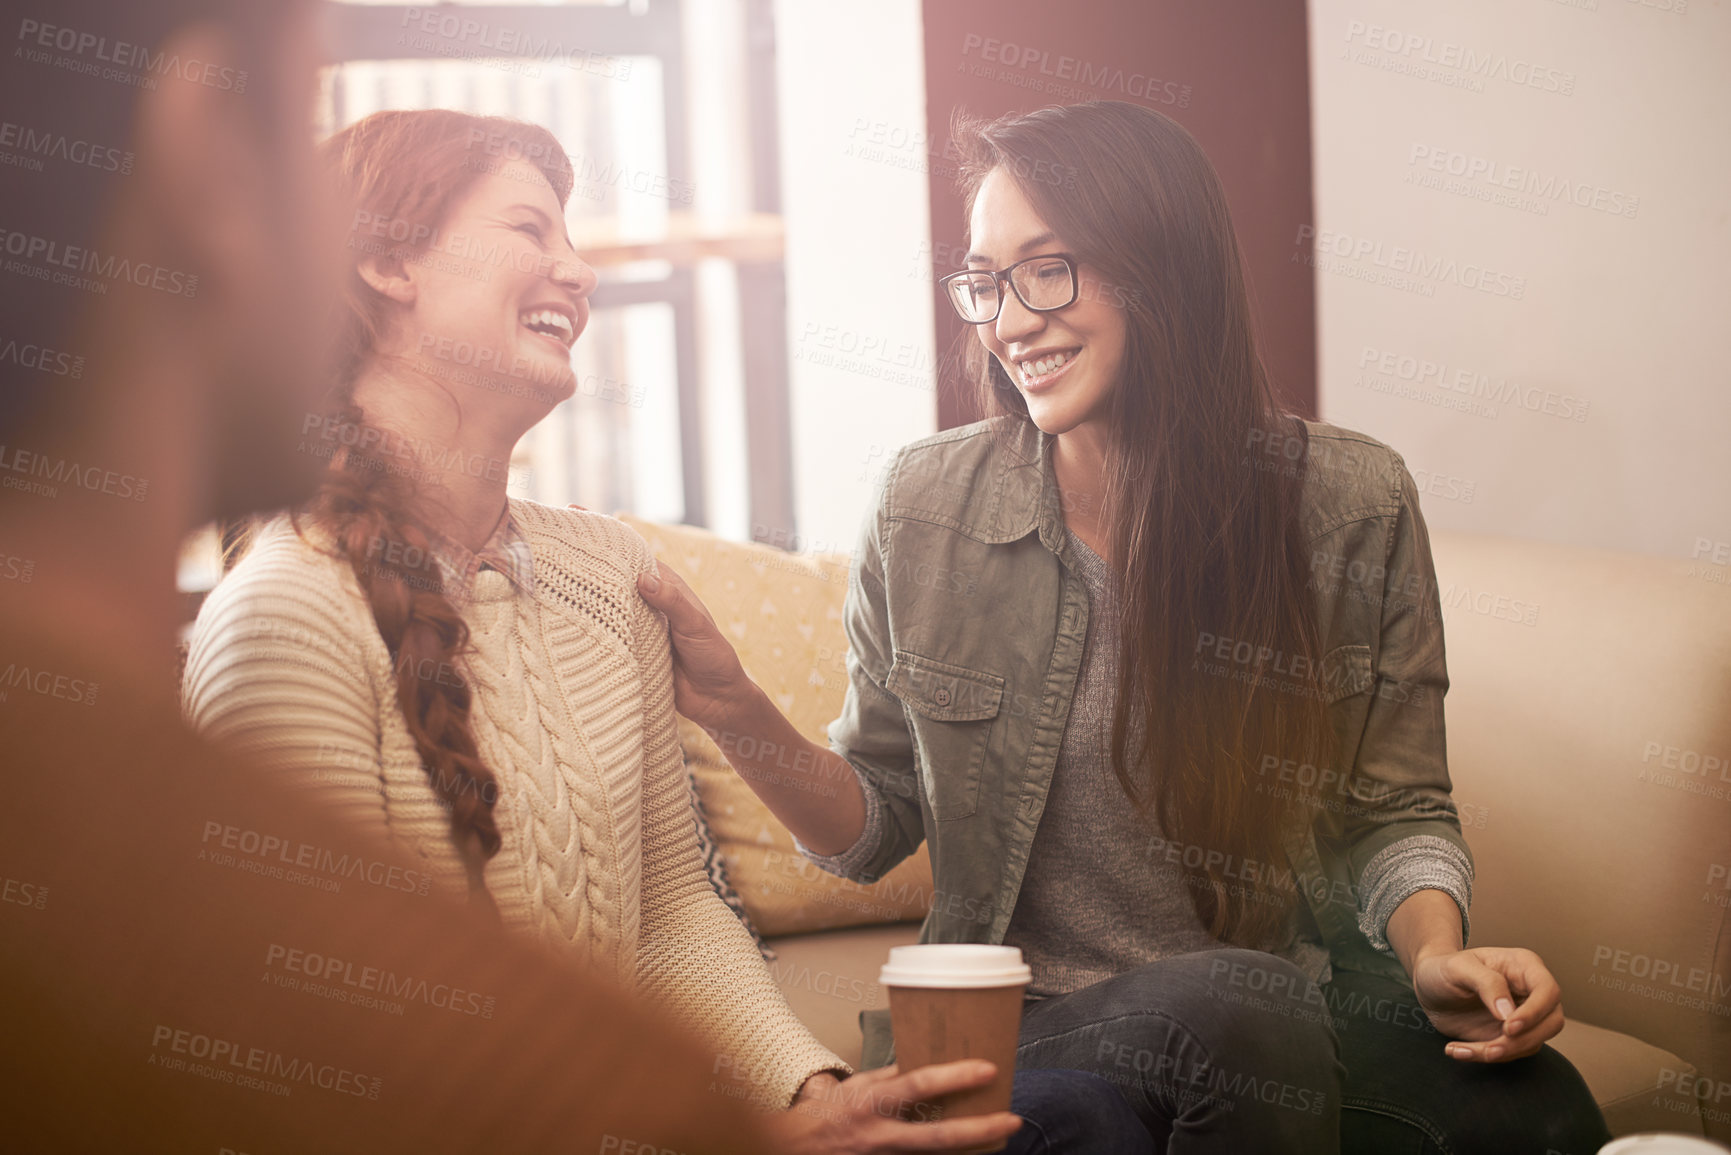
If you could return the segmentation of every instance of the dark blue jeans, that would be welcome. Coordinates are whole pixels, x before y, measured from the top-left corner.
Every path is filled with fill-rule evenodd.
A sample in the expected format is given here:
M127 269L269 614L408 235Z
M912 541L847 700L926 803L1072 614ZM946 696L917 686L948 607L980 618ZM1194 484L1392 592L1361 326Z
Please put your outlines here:
M1108 1082L1130 1108L1140 1130L1123 1127L1122 1143L1141 1142L1134 1150L1182 1155L1331 1155L1339 1149L1341 1071L1335 1041L1323 1015L1266 1015L1245 1007L1227 978L1252 966L1283 989L1309 983L1297 967L1263 952L1224 949L1180 956L1144 966L1064 996L1031 1001L1025 1008L1018 1050L1018 1077L1039 1068L1066 1068L1091 1072Z
M1011 1110L1025 1119L1022 1128L1010 1137L1004 1155L1148 1155L1153 1141L1130 1107L1109 1081L1089 1072L1064 1069L1019 1069L1014 1076Z
M1342 1119L1342 1151L1351 1155L1594 1155L1611 1137L1592 1095L1569 1061L1548 1046L1528 1058L1500 1064L1461 1063L1444 1054L1446 1038L1430 1026L1408 984L1357 972L1337 971L1323 990L1346 1070Z
M1611 1137L1581 1076L1560 1054L1547 1047L1528 1059L1493 1065L1461 1063L1445 1056L1445 1038L1431 1027L1408 984L1343 970L1320 989L1289 963L1262 952L1224 949L1166 959L1062 997L1031 1001L1023 1014L1014 1110L1031 1120L1011 1141L1011 1152L1278 1152L1369 1155L1591 1155ZM1129 1114L1105 1104L1084 1071L1113 1087Z

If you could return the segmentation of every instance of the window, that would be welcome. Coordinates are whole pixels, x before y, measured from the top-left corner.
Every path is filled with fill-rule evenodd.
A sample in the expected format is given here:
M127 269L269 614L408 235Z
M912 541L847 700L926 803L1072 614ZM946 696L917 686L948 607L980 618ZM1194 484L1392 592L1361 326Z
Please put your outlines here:
M439 107L526 120L547 127L568 151L577 176L567 215L574 243L601 275L590 325L572 354L578 393L528 434L513 457L513 493L552 504L574 502L607 512L626 508L647 518L707 525L742 538L753 522L791 527L793 501L787 428L786 330L773 92L773 40L765 1L403 5L351 2L327 7L334 64L324 71L319 129L332 132L379 109Z
M519 115L547 126L570 150L579 181L569 206L571 234L602 276L589 328L573 353L579 394L525 437L512 473L513 494L708 526L728 538L753 538L801 550L848 549L889 450L935 429L927 148L918 144L882 157L863 146L883 129L918 142L925 134L921 10L917 0L892 0L868 9L766 0L654 0L619 3L401 5L345 2L327 4L328 44L337 62L325 73L320 127L332 129L378 107L444 106ZM212 533L183 566L183 589L208 589L220 571ZM844 284L833 277L838 262L853 271Z

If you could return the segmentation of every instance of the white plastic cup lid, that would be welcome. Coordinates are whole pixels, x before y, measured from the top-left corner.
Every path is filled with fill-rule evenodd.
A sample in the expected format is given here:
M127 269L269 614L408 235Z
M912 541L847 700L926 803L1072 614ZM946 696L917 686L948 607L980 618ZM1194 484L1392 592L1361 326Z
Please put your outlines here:
M1600 1149L1599 1155L1725 1155L1727 1148L1703 1139L1680 1134L1642 1133L1619 1138Z
M881 970L879 982L883 986L956 989L1001 987L1025 985L1031 981L1031 970L1024 962L1019 948L999 945L969 944L919 944L891 948L888 960Z

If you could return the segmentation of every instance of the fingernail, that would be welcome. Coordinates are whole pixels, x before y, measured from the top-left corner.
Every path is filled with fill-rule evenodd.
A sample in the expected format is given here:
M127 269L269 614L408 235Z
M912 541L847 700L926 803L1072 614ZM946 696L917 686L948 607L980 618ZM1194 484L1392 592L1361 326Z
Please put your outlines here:
M1467 1058L1471 1056L1471 1050L1468 1046L1450 1045L1447 1049L1447 1053L1451 1056L1457 1058Z
M1506 1019L1513 1013L1513 1005L1511 1000L1507 998L1498 998L1495 1003L1495 1008L1499 1018Z
M1505 1033L1511 1035L1518 1033L1524 1028L1524 1022L1517 1019L1507 1021L1505 1025Z
M641 573L639 580L643 589L651 593L658 592L660 584L659 576L653 569Z

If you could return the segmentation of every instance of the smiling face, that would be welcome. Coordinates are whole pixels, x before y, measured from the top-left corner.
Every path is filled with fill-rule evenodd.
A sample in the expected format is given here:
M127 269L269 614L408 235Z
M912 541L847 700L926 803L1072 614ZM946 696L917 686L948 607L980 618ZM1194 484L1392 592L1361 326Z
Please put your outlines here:
M459 398L471 396L461 386L479 387L503 406L525 404L537 418L575 391L569 351L587 323L596 277L571 246L558 198L542 172L527 161L513 160L478 179L451 204L431 250L404 264L399 291L391 293L404 308L377 352L411 358L417 369L446 385Z
M982 345L996 358L1024 398L1032 421L1047 434L1062 435L1086 424L1104 425L1122 362L1126 335L1125 311L1110 299L1095 271L1077 261L1078 298L1073 304L1052 312L1029 311L1013 292L1005 292L1001 313L995 322L974 326ZM986 176L975 198L970 223L971 248L966 263L973 269L998 270L1028 257L1068 252L1064 240L1046 225L1009 173L999 167Z

